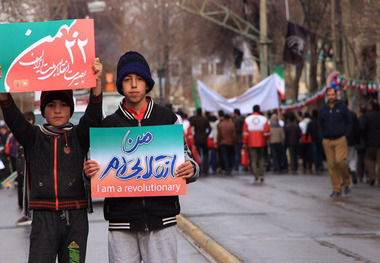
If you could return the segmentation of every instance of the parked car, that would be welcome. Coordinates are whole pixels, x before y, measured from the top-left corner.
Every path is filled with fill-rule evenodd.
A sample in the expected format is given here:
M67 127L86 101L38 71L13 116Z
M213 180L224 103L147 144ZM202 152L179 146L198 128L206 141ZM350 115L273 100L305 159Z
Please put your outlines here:
M124 97L117 92L116 91L114 92L104 92L103 95L103 112L105 116L107 116L115 112L117 109L120 103Z

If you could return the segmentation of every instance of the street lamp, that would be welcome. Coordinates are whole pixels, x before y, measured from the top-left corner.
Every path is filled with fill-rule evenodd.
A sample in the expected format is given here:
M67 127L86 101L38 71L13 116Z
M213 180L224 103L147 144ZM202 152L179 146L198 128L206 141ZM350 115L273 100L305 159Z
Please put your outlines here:
M160 103L162 106L163 102L163 97L162 82L162 78L164 78L165 74L165 69L158 69L157 71L157 75L159 79L159 83L160 95Z
M96 0L92 2L88 2L88 8L90 13L99 12L101 12L105 10L106 8L106 3L103 1L98 1Z

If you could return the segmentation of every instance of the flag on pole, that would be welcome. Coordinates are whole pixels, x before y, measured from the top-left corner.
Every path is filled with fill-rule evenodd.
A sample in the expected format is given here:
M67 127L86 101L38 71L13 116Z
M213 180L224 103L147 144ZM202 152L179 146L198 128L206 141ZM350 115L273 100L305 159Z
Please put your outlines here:
M275 66L275 70L274 68L275 73L278 77L276 83L277 92L280 94L281 99L285 99L285 87L284 74L283 67L277 66Z
M194 79L192 79L192 86L194 98L194 105L196 109L200 108L200 104L199 102L197 90L196 85L196 83Z

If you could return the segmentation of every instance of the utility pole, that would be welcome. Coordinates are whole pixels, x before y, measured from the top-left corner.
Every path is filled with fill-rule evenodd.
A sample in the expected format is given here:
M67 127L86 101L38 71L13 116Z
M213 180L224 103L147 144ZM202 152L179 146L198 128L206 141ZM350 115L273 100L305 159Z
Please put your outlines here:
M376 83L377 87L375 88L379 87L380 83L380 34L380 30L378 27L377 32L379 33L377 34L376 51L377 56L376 59ZM378 92L378 99L380 96L380 92Z
M268 75L268 52L267 31L267 19L266 4L266 0L260 0L260 64L261 78L263 79L267 77Z
M341 29L340 24L341 26L341 15L340 4L340 0L331 0L331 19L333 47L334 57L333 55L335 69L339 72L343 73L344 69L343 70L342 52L342 48Z

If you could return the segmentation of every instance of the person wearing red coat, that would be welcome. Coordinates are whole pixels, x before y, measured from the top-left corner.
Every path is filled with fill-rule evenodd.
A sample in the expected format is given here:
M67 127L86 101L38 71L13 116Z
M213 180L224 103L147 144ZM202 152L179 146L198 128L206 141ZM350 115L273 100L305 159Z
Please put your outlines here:
M266 143L270 136L270 127L268 123L268 119L260 113L260 106L256 104L253 108L253 113L246 118L244 122L243 129L243 147L248 147L250 156L250 162L252 171L255 178L256 183L259 179L262 183L264 180L264 154Z

